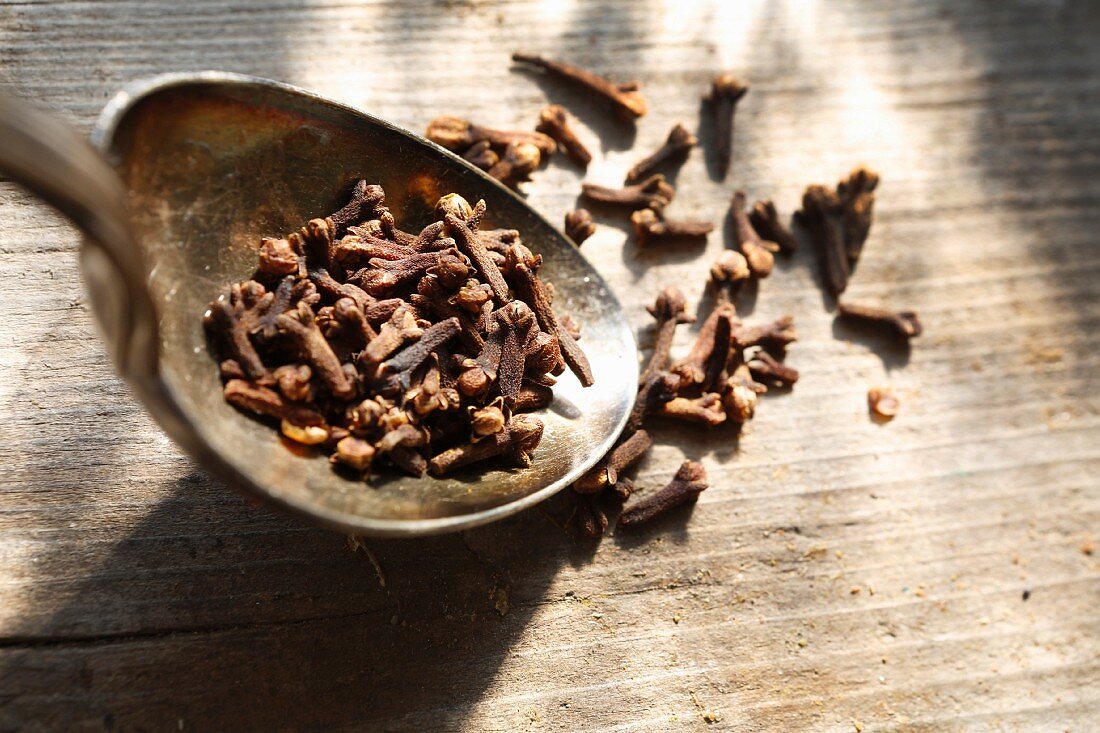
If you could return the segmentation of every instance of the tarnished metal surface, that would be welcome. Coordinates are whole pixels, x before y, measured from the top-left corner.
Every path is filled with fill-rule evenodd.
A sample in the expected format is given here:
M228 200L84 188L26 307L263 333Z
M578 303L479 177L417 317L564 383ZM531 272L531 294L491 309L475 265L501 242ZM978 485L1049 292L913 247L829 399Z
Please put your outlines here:
M124 369L150 411L202 464L237 487L341 529L372 534L405 535L445 531L471 526L513 513L563 488L595 461L616 437L633 402L637 372L635 343L617 300L577 250L515 194L439 147L362 113L281 84L221 73L160 77L123 90L104 110L92 138L116 168L130 194L132 229L147 264L160 349L150 363ZM554 402L542 415L547 427L530 469L471 470L447 479L388 477L363 484L333 473L324 455L291 446L274 430L225 405L215 363L209 353L200 318L208 303L228 282L247 278L253 270L260 236L288 232L341 206L353 182L361 178L382 184L400 225L416 231L432 219L432 207L440 195L455 190L472 201L483 197L489 206L485 225L518 228L529 248L545 257L543 275L556 286L558 307L577 318L597 382L584 390L569 372L560 379ZM117 304L123 281L116 269L99 266L94 255L85 258L88 287L101 319L125 318ZM109 321L103 324L108 339L130 332ZM125 353L127 344L115 344L115 353Z

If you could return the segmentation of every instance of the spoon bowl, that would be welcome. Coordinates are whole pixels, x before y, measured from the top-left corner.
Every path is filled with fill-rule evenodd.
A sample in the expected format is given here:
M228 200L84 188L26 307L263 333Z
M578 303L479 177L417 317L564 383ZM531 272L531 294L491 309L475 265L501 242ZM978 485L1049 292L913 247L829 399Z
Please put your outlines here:
M613 445L633 404L637 378L635 341L618 301L577 248L513 192L453 154L413 134L354 109L280 83L219 72L161 76L129 86L108 103L95 126L91 142L111 164L99 170L92 158L45 138L49 125L21 132L54 152L38 159L40 180L34 180L0 151L0 165L67 214L88 233L81 260L93 307L119 370L164 429L204 467L234 487L343 531L373 535L408 536L458 530L504 517L541 500L570 484ZM572 314L584 332L582 341L597 382L585 390L568 371L559 380L552 405L541 413L546 431L527 469L476 468L445 478L387 476L363 482L336 473L321 452L295 448L270 427L236 411L223 401L217 367L208 350L201 319L206 306L228 282L248 279L255 266L259 237L287 232L339 208L358 179L381 184L401 227L415 232L432 220L435 200L450 191L488 204L485 226L517 228L528 247L545 258L541 275L556 286L556 308ZM64 191L56 179L67 174L70 185L80 185L80 175L103 189L95 196ZM0 123L10 116L10 101L0 105Z

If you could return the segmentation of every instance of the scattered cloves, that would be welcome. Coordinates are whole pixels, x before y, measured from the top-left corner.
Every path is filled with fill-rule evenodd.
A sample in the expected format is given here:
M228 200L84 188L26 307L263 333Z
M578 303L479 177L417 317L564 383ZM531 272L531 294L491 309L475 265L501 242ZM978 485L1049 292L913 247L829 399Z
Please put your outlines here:
M762 346L775 355L783 355L789 344L797 340L798 336L794 324L793 316L785 315L769 323L758 325L742 325L735 332L735 338L740 348L744 349L756 346Z
M845 244L845 248L850 262L854 263L858 260L870 229L873 214L874 192L879 182L878 174L864 167L858 167L851 172L847 178L838 183L836 191L841 203Z
M746 257L739 252L732 250L724 250L711 266L708 287L715 292L716 306L734 303L738 294L743 286L751 277L751 273Z
M717 393L705 393L697 398L676 397L668 401L660 408L659 415L678 420L702 424L708 427L716 427L724 423L727 417L721 395Z
M600 505L598 497L590 495L577 495L577 524L583 534L590 538L595 539L601 537L608 528L609 524L608 517Z

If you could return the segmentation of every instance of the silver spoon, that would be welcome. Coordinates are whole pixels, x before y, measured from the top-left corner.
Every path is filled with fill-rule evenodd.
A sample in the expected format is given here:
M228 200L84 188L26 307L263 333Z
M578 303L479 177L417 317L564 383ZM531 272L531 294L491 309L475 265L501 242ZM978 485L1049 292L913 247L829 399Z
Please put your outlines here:
M96 318L117 368L161 427L205 468L238 489L341 530L372 535L410 536L464 529L510 515L565 488L604 454L619 434L633 404L637 374L635 341L619 304L597 272L558 231L513 192L446 150L377 118L294 87L262 79L218 72L163 75L127 86L106 105L91 135L95 150L66 125L13 99L0 98L0 169L57 208L83 230L82 270ZM226 283L247 278L255 266L258 237L293 230L312 217L323 216L341 205L352 183L360 177L384 186L388 203L406 229L417 230L432 219L433 202L449 191L488 202L488 225L519 229L527 246L544 257L543 275L556 286L557 303L579 322L597 383L585 390L567 371L555 389L555 402L544 412L545 432L530 469L473 470L448 479L389 477L365 483L339 477L321 454L291 452L275 431L225 405L200 321L207 304Z

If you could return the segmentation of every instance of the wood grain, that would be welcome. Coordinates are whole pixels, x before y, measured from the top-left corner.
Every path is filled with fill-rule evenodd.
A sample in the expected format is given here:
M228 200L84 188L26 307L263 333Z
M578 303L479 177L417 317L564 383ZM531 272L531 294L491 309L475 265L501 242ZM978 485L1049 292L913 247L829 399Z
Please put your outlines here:
M572 2L127 2L93 2L0 2L0 83L87 130L109 94L133 78L180 69L221 68L285 80L349 102L415 130L443 112L495 125L531 127L547 98L576 108L596 156L584 180L613 185L679 121L697 129L700 97L715 71L732 70L753 86L739 107L731 179L716 183L700 150L680 172L670 216L722 219L734 186L792 211L804 184L833 181L859 162L882 173L876 221L849 293L919 309L927 331L906 354L833 325L808 254L783 262L742 310L757 319L793 313L801 336L789 355L804 377L790 394L767 397L743 436L655 425L658 446L640 469L642 487L659 487L685 456L705 461L713 483L695 507L649 529L586 544L559 528L570 510L563 496L507 522L459 535L409 542L368 542L386 580L341 538L249 505L196 470L151 423L108 368L75 272L76 232L14 185L0 186L0 622L0 730L110 729L613 730L1091 730L1100 716L1100 569L1087 544L1100 537L1100 247L1100 9L1088 0L979 2ZM692 251L638 252L626 239L627 221L600 216L601 228L583 247L626 304L644 345L652 337L644 307L661 285L675 282L696 300L723 235ZM652 111L632 131L617 127L581 96L508 65L515 43L642 83ZM574 202L583 175L567 160L554 160L527 188L531 203L556 221ZM905 398L900 417L881 427L866 418L866 389L891 383Z

